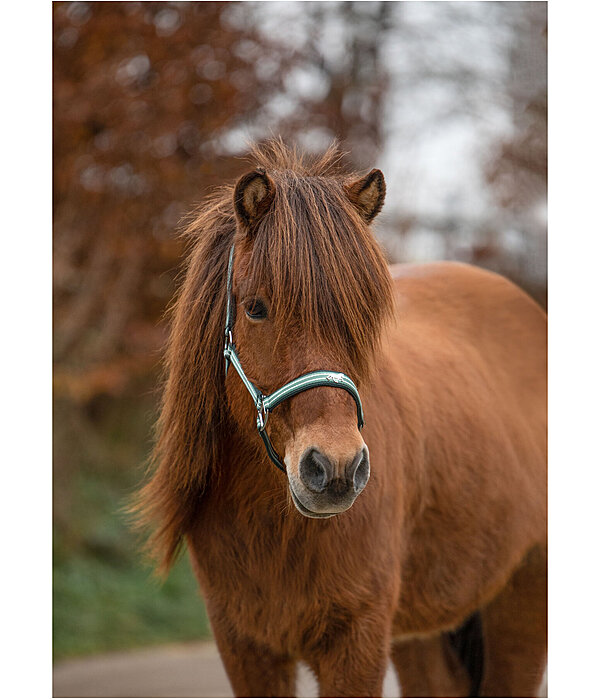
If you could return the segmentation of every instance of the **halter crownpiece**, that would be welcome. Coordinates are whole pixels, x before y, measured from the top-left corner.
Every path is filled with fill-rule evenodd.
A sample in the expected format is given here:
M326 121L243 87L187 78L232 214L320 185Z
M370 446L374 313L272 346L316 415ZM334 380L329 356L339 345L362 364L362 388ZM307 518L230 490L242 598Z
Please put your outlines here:
M265 445L269 457L278 468L285 473L286 471L283 461L274 448L266 431L266 426L270 412L284 401L291 398L304 391L321 386L325 386L344 389L350 394L356 403L358 429L362 429L364 422L363 408L357 388L352 380L344 373L324 370L317 370L300 376L284 385L269 395L265 395L249 380L244 371L236 351L232 333L235 317L232 288L233 284L233 269L234 245L231 246L229 257L227 280L227 301L224 355L225 356L225 376L231 363L251 395L257 410L257 429Z

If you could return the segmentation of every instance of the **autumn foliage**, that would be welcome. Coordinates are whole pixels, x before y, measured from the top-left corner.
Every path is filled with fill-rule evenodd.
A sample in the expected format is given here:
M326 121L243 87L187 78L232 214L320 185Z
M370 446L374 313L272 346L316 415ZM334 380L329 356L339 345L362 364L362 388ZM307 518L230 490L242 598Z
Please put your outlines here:
M275 86L273 79L263 85L248 62L232 50L245 40L248 52L264 50L250 36L228 27L221 19L223 3L183 3L175 10L167 3L62 3L54 5L54 258L55 390L82 401L99 392L120 393L134 374L146 372L156 362L163 335L161 317L175 288L173 284L182 252L179 240L173 234L180 217L213 185L240 172L244 164L219 152L218 137L242 115L249 115Z

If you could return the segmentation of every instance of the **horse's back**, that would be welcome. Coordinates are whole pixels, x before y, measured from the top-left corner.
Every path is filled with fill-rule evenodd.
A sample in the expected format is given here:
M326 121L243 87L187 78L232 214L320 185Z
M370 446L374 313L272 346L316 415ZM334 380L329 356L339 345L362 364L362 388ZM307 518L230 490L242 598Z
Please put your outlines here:
M398 337L434 345L439 349L452 347L467 353L471 350L481 357L491 373L502 374L505 381L518 383L521 391L529 390L529 399L534 402L546 402L546 384L547 316L539 305L520 288L501 275L466 264L453 262L441 262L418 265L395 265L390 268L396 294L397 322L394 334Z
M492 412L502 413L515 425L522 419L519 428L534 435L539 447L545 446L547 372L547 316L539 305L521 289L501 275L462 263L442 262L419 265L396 265L391 268L395 291L397 315L389 355L400 366L407 360L416 362L415 375L421 369L428 377L451 389L453 395L460 397L461 389L490 399Z
M477 323L485 322L482 312L487 311L496 322L515 327L527 323L534 322L538 332L542 330L545 343L546 314L536 302L516 285L501 275L469 264L445 261L422 264L396 264L389 267L394 284L399 311L409 310L409 304L415 312L426 306L439 322L458 313Z

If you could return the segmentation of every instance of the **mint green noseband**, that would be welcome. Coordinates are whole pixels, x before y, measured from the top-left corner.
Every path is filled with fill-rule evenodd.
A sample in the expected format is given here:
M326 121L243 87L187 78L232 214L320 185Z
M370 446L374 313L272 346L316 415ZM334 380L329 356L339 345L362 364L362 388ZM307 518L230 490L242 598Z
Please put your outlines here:
M312 388L323 386L343 389L349 393L356 403L358 428L362 429L364 422L363 409L357 388L352 380L344 373L322 370L313 371L300 376L268 395L264 395L247 377L242 367L236 351L232 333L235 320L235 309L232 294L234 246L232 245L229 257L227 284L227 310L225 330L225 346L224 351L226 376L230 364L233 366L252 397L257 410L257 429L265 445L269 457L278 468L285 473L286 469L283 461L274 448L266 431L266 426L269 414L284 401Z

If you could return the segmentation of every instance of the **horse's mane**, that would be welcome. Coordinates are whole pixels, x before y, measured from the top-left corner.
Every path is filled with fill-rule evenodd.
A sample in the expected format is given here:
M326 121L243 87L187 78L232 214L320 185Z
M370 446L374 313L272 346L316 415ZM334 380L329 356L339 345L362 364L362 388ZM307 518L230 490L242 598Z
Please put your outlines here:
M335 348L341 364L357 383L367 381L379 342L382 324L392 307L390 278L382 252L342 187L354 177L343 173L340 166L341 154L334 144L322 157L310 159L278 140L252 148L251 157L255 166L263 167L276 185L275 200L253 234L248 274L258 287L264 285L270 290L272 313L282 329L292 318L319 348L325 344ZM154 528L148 548L165 570L171 565L185 533L190 529L211 472L222 456L223 438L230 426L226 406L223 352L226 297L226 275L229 251L236 234L232 184L218 189L189 219L184 234L192 246L185 270L184 280L173 308L172 327L166 355L166 381L157 429L157 442L152 458L155 473L140 491L134 508L139 522Z

